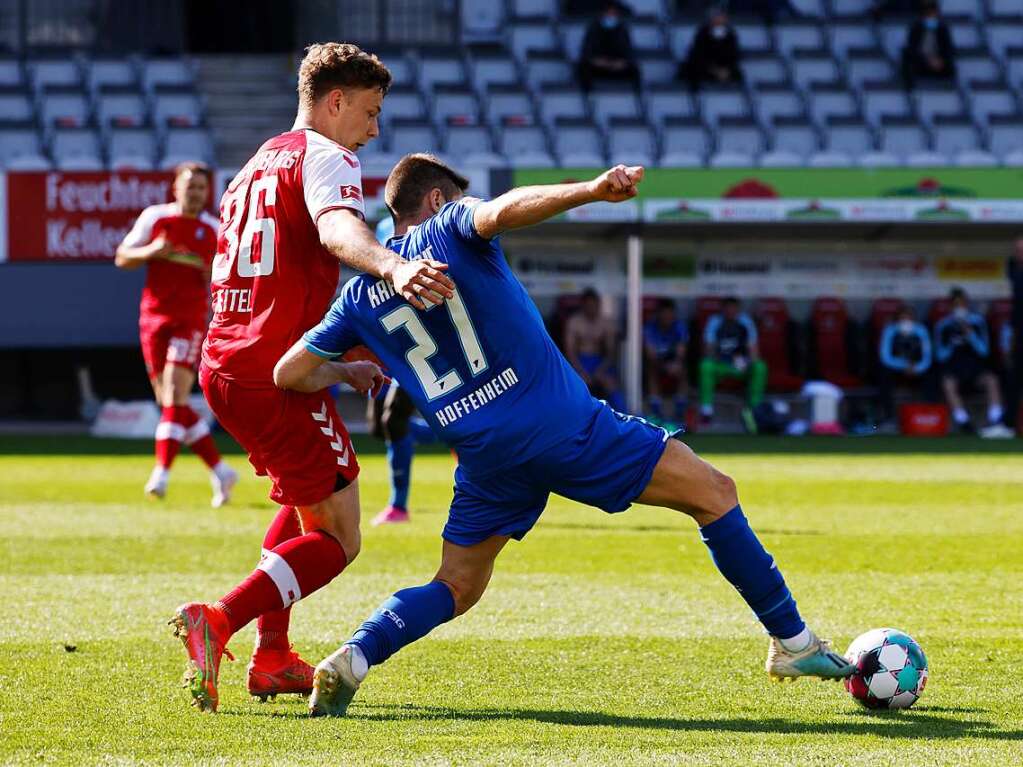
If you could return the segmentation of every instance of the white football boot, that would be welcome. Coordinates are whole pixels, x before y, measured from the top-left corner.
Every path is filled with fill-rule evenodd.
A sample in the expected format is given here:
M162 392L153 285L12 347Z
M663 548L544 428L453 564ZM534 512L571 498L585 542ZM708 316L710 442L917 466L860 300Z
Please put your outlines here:
M330 716L344 716L361 683L352 670L352 646L344 645L318 664L315 669L312 693L309 702L309 712L311 717Z
M213 489L213 493L211 503L212 508L217 509L221 508L230 501L232 491L238 481L239 477L238 473L233 469L222 462L217 468L210 472L210 482Z
M144 493L151 498L162 500L166 495L169 476L169 471L161 466L154 466L150 476L144 488Z
M802 650L794 653L785 649L777 638L771 636L765 669L773 681L792 681L803 676L813 676L824 679L842 679L852 674L856 667L847 660L832 650L828 641L820 639L811 632L809 644Z

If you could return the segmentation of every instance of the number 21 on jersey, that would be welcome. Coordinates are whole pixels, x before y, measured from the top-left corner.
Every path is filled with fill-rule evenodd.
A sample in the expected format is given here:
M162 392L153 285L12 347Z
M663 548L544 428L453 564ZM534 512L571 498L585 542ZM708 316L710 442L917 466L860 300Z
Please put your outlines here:
M238 275L244 279L270 275L275 268L275 243L276 223L273 218L267 215L260 217L260 207L265 212L267 207L275 205L278 179L276 175L268 175L257 179L229 194L223 205L223 214L228 217L224 235L227 242L227 252L219 254L213 265L212 277L214 281L222 281L229 278L236 262ZM258 258L254 260L253 249L257 232L261 235ZM247 191L249 191L249 206L243 217L243 205Z
M454 368L441 375L437 374L429 361L439 350L436 342L423 323L417 310L406 304L383 316L380 321L389 334L403 327L415 344L406 353L406 359L419 381L427 398L431 400L448 394L463 385L462 378ZM463 301L456 289L444 303L454 327L469 369L473 377L485 371L489 365ZM435 310L435 305L426 311Z

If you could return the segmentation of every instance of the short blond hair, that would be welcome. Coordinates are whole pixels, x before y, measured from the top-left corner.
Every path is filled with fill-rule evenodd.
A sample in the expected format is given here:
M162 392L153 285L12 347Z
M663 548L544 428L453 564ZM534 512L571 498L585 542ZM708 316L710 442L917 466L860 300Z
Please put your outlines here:
M392 78L388 68L374 55L366 52L357 46L349 43L328 42L310 45L299 67L297 87L300 105L310 107L331 90L337 88L377 88L386 93L391 84Z

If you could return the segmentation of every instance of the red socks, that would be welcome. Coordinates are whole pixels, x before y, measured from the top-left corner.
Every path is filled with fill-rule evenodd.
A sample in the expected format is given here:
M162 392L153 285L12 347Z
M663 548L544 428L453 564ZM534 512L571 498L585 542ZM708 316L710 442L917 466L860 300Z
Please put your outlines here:
M187 405L163 406L160 422L156 430L156 454L157 464L169 470L183 442L189 445L192 450L211 470L222 461L219 452L210 434L208 425Z
M281 610L277 610L260 615L257 621L257 650L287 651L290 646L288 635L290 619L290 606ZM266 532L263 542L264 555L280 543L302 535L301 527L297 512L293 506L283 506L271 522Z
M345 553L336 538L320 530L315 531L284 541L266 553L257 568L237 587L217 602L228 617L232 634L258 616L267 612L280 611L322 587L343 571L347 563Z

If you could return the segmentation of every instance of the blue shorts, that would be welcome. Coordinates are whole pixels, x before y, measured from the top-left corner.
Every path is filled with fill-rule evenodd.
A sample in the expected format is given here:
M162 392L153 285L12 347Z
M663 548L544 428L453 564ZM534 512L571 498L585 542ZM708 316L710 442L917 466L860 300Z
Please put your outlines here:
M648 485L656 465L665 449L669 433L637 417L622 415L604 403L578 435L560 442L522 463L482 478L470 478L461 467L456 469L454 495L443 534L445 540L461 546L470 546L497 535L507 535L519 540L535 525L552 493L614 513L626 510Z

